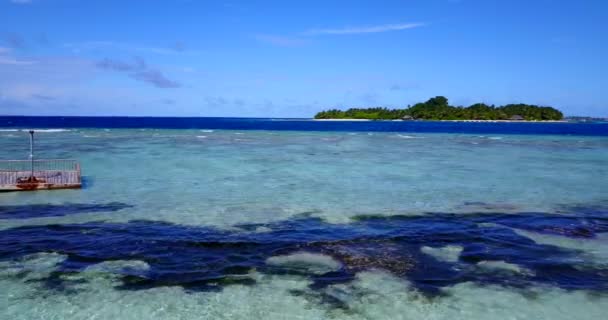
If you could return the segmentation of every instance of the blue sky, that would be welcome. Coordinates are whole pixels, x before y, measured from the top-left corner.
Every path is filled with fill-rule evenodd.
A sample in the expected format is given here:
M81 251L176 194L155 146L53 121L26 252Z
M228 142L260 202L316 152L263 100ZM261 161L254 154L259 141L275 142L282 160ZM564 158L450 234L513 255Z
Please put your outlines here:
M454 105L467 105L478 102L501 104L520 102L555 106L569 115L608 116L608 102L604 96L608 87L608 1L492 0L304 1L257 1L133 0L129 1L23 0L0 0L0 114L37 115L100 115L310 117L322 109L373 106L402 107L439 95L447 96Z

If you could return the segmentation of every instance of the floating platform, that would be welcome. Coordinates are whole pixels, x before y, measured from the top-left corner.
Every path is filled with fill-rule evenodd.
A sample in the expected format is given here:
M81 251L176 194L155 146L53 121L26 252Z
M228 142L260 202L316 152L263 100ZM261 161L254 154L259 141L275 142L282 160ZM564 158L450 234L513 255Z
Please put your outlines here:
M82 187L81 172L80 165L76 160L66 159L59 159L45 160L42 159L38 160L0 160L0 192L7 191L26 191L56 189L76 189Z

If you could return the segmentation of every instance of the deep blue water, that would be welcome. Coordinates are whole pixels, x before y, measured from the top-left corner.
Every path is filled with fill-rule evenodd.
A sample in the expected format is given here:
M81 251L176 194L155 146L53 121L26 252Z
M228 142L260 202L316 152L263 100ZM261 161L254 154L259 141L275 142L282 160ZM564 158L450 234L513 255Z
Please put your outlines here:
M608 123L490 123L419 121L313 121L306 119L276 119L254 118L205 118L143 117L36 117L14 116L0 116L0 127L27 128L145 128L174 129L215 129L238 130L274 130L307 131L360 131L383 132L418 132L488 134L546 134L569 135L608 136Z

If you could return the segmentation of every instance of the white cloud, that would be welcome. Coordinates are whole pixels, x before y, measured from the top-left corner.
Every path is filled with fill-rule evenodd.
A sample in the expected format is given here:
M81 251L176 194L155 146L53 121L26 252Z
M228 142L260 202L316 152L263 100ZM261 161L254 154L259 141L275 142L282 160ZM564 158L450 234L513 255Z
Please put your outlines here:
M94 74L95 68L90 62L75 59L71 57L67 58L47 57L36 57L36 61L28 61L22 60L9 56L0 54L0 90L5 98L16 103L28 105L34 105L42 102L59 101L63 97L65 92L73 92L77 94L79 90L74 90L74 87L82 84Z
M341 35L356 34L373 33L377 33L393 31L397 31L421 27L426 24L420 23L403 23L401 24L389 24L373 26L359 27L348 27L336 29L313 29L306 31L301 34L309 36L322 35Z
M421 23L402 23L400 24L389 24L372 26L358 27L348 27L333 29L312 29L299 33L299 37L293 37L264 34L257 34L253 37L259 41L279 46L290 47L300 46L310 43L306 39L302 39L303 36L337 35L348 35L372 33L379 33L393 31L397 31L416 28L425 26L427 24Z
M96 64L97 67L102 69L128 73L130 77L136 80L146 82L160 88L177 88L182 86L178 82L168 79L163 73L158 70L150 68L145 61L141 58L136 57L132 63L106 58Z
M56 57L36 56L36 63L29 65L0 64L0 114L29 115L93 115L124 114L129 111L138 114L145 114L146 110L140 109L125 108L125 102L140 102L145 95L138 89L124 85L101 84L96 80L102 76L94 61L72 57Z
M12 3L17 4L29 4L33 1L31 0L10 0Z
M136 45L132 44L109 41L87 41L89 42L71 43L67 43L63 44L63 47L70 49L75 53L79 53L85 51L107 50L128 52L135 53L146 53L162 55L198 55L202 52L187 50L182 42L181 45L181 49L176 48L174 44L167 47L153 47Z

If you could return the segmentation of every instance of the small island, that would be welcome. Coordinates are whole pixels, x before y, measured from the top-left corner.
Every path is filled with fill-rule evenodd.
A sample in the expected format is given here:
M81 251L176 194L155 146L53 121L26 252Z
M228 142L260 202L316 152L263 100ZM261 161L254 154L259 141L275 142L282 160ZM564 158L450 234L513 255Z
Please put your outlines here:
M425 102L415 104L404 109L390 109L383 107L361 108L351 108L345 111L334 109L319 112L315 115L315 119L337 120L342 119L387 120L441 120L464 121L470 120L485 121L560 121L564 118L562 112L552 107L523 104L511 104L500 106L489 105L482 103L477 103L467 107L449 105L447 97L437 96Z

